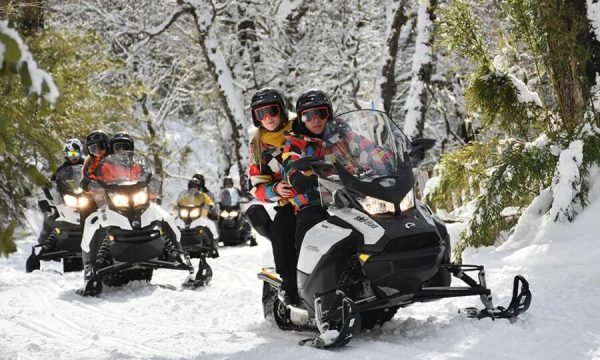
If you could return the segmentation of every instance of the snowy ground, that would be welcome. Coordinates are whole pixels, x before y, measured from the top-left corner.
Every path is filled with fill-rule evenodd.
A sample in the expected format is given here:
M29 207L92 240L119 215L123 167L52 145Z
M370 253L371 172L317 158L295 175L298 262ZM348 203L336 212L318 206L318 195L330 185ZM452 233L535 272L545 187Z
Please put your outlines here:
M297 346L297 342L311 334L281 331L263 319L260 301L262 288L255 276L261 265L269 260L270 244L263 239L257 247L221 248L221 258L210 261L214 271L213 282L207 287L196 291L180 289L185 273L165 270L158 271L150 284L137 283L119 288L107 289L99 298L83 298L74 293L82 282L80 273L60 275L58 263L42 263L42 272L24 273L24 263L35 237L23 235L18 252L7 259L0 259L0 359L282 359L461 359L600 359L600 328L596 302L600 297L600 244L598 240L598 220L600 216L600 186L596 186L591 193L591 205L572 224L556 224L533 212L522 220L517 232L522 238L513 238L499 248L469 249L465 254L465 263L483 263L487 268L488 284L494 292L496 305L507 305L510 298L513 275L521 273L529 280L534 297L530 310L517 322L466 319L456 313L460 307L482 305L475 297L413 305L400 311L391 322L360 336L343 349L327 351ZM454 224L449 227L455 240L462 225ZM174 290L159 285L176 286Z

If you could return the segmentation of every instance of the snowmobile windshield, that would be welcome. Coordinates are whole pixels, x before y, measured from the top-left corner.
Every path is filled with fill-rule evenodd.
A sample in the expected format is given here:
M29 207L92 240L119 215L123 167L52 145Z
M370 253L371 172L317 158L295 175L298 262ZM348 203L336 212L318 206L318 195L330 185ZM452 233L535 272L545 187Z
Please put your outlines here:
M100 163L96 169L97 179L105 185L110 187L119 186L132 186L141 183L146 183L151 180L152 172L150 166L145 156L138 153L128 151L124 151L106 156Z
M404 134L392 121L386 113L374 110L358 110L338 115L327 124L323 138L325 149L325 162L333 164L333 168L325 171L318 171L320 178L325 179L349 189L358 195L367 196L393 203L400 203L412 189L414 184L414 178L408 154L410 147L410 141ZM332 197L324 193L330 191L321 186L322 198L324 202Z
M199 207L204 205L206 197L203 193L196 189L190 189L184 191L180 193L177 199L177 205L180 207Z
M222 190L220 197L220 202L221 206L232 207L240 206L239 205L240 201L240 197L238 189L234 188L227 188Z
M82 174L82 165L76 164L77 165L66 166L61 168L56 174L56 187L58 191L61 195L68 194L79 194L83 191L80 187L80 182Z

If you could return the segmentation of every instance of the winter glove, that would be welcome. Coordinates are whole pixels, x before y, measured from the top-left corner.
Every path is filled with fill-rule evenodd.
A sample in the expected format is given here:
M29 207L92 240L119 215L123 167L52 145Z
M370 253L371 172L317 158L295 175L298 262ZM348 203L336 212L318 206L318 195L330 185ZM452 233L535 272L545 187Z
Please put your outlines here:
M292 185L298 193L305 193L316 189L318 185L318 176L314 175L307 176L298 174L292 181Z
M350 126L344 121L336 118L327 124L325 132L323 138L326 143L330 144L334 144L339 142L343 140L351 130Z

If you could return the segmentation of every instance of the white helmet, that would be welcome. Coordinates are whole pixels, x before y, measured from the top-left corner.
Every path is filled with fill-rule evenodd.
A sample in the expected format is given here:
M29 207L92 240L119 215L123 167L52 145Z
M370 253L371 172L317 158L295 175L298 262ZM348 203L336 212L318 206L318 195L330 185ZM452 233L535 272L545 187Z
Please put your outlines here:
M78 158L82 158L82 151L83 147L82 144L79 139L75 138L73 138L65 141L63 149L66 158L76 157Z

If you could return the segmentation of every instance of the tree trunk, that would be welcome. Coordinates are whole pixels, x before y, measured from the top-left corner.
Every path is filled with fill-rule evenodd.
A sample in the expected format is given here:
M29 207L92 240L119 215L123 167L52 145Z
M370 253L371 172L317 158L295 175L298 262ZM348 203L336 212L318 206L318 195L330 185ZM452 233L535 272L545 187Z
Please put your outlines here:
M404 12L405 2L404 0L399 3L397 8L395 11L390 31L390 35L387 41L387 46L389 53L388 58L382 69L382 74L384 81L381 86L381 92L384 109L387 113L391 113L392 101L395 94L397 86L396 85L395 72L399 46L399 39L402 27L405 25L408 19Z

